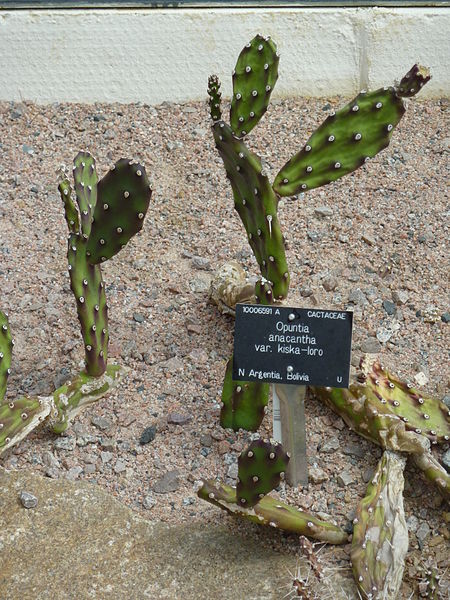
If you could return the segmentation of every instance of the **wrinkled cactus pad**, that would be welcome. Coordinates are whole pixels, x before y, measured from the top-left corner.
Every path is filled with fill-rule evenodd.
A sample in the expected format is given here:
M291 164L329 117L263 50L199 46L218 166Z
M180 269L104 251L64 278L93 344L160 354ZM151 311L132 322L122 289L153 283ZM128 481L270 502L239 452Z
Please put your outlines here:
M239 505L246 507L251 507L258 503L267 494L278 486L289 462L289 456L283 449L281 445L275 442L273 443L259 439L252 442L247 449L242 452L238 460L238 468L237 501Z
M7 380L10 373L10 369L13 344L8 319L6 314L0 311L0 403L2 402L6 391Z
M274 300L280 300L286 297L289 287L289 274L285 254L285 246L277 215L277 199L266 175L262 174L261 161L254 153L250 152L244 142L235 137L229 126L222 121L213 124L213 133L217 148L223 160L227 175L230 181L233 191L235 206L247 233L249 243L259 265L262 276L272 284Z
M97 264L114 256L142 228L145 215L147 211L152 193L144 167L126 159L120 159L108 173L99 182L97 188L97 203L95 207L94 217L87 247L88 260L92 264Z
M233 360L232 356L227 364L226 371L222 393L222 407L220 417L220 423L223 428L230 428L236 431L243 429L249 431L256 431L259 427L266 413L269 400L269 384L265 383L236 381L232 380Z
M426 67L415 64L403 78L397 88L397 95L401 97L411 97L417 94L427 82L431 79L430 70Z
M253 129L267 110L271 94L278 77L278 67L279 59L275 43L268 37L256 35L243 49L239 55L233 75L233 93L230 114L230 122L232 130L237 137L243 137Z
M351 557L355 579L363 599L368 600L375 598L398 598L403 574L405 557L408 549L408 534L403 507L404 470L407 459L397 454L385 451L372 479L367 488L366 494L358 507L354 521Z
M370 366L363 366L363 372L360 377L365 392L371 393L377 398L379 412L396 414L404 423L407 430L412 430L427 437L433 443L443 443L450 440L450 410L443 402L425 395L413 388L411 384L402 381L396 376L391 374L381 366L377 361Z

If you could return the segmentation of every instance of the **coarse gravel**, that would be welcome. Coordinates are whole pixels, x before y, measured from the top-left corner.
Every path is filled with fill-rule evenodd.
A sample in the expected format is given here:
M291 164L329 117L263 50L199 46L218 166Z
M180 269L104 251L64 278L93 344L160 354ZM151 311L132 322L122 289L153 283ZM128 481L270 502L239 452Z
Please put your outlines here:
M84 354L66 264L66 225L56 183L61 168L69 169L77 150L88 149L96 158L100 176L122 155L143 162L154 186L152 201L142 232L116 257L102 265L110 311L110 356L132 369L122 385L80 415L65 437L59 438L43 427L1 457L3 467L34 470L50 477L81 479L97 484L148 519L174 523L188 521L218 521L246 529L263 543L298 553L297 540L233 522L230 517L196 498L195 489L201 479L218 476L229 483L236 470L236 459L250 436L223 431L218 424L220 394L225 365L233 346L233 320L208 302L209 285L215 271L224 261L237 260L253 275L257 268L232 201L231 189L210 133L205 103L148 105L0 103L0 307L8 312L16 345L7 396L48 393L78 370ZM290 306L354 309L353 367L366 351L375 353L387 368L439 398L449 394L449 322L441 316L449 313L449 132L448 100L411 102L387 149L355 173L325 187L280 202L279 216L286 239L291 278ZM348 430L341 419L311 397L306 406L308 461L316 480L301 490L281 485L280 497L305 509L329 515L347 528L382 451ZM347 100L342 98L296 99L274 101L262 121L249 137L249 146L259 154L271 179L328 114ZM403 591L405 599L414 590L418 564L429 555L442 571L450 566L448 548L449 531L442 516L446 509L437 495L410 467L406 467L405 508L407 518L416 517L420 538L412 531ZM328 564L348 569L349 545L326 550ZM271 413L262 425L261 435L270 436ZM329 441L336 440L332 452L323 451ZM449 447L435 451L440 457Z

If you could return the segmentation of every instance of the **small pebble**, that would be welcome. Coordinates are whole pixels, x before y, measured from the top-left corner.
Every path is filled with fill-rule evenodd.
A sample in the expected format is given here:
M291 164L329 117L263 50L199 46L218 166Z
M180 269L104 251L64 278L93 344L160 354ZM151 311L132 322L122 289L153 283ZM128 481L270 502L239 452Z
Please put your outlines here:
M388 300L384 300L383 303L383 307L386 313L391 316L395 314L396 310L396 306L394 302Z
M22 504L25 508L29 509L37 507L38 503L38 498L31 493L26 491L22 491L19 497Z
M145 319L145 318L142 314L138 313L134 313L133 316L134 321L138 323L143 323Z
M166 473L155 482L153 486L153 490L155 493L162 494L173 492L178 490L180 486L179 477L179 470L174 470Z
M330 453L335 451L335 450L339 449L340 445L339 440L335 437L331 437L320 446L320 452L326 453Z
M91 422L94 426L101 430L105 430L108 429L111 425L111 421L108 419L104 417L100 416L96 416L92 417Z
M361 344L361 351L365 353L374 354L379 353L381 349L381 345L378 339L371 337L364 340Z
M187 423L192 420L192 415L191 415L184 413L173 412L168 415L168 423L173 424L181 425L185 425Z
M157 502L153 495L153 494L150 493L145 496L143 500L143 506L148 510L152 509L156 504Z
M139 441L142 446L151 442L155 439L156 433L156 427L157 426L153 425L146 428L145 428L140 437Z

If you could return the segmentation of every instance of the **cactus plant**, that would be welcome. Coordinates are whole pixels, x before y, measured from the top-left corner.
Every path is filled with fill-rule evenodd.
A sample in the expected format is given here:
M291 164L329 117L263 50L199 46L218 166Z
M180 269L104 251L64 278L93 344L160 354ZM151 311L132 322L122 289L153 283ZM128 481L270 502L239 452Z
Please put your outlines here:
M389 144L393 131L405 111L403 98L414 96L430 78L428 70L415 65L401 81L399 85L370 92L362 92L346 106L328 117L309 139L303 149L288 161L275 178L273 186L263 171L260 158L249 150L243 139L260 120L266 111L277 79L279 58L275 44L270 38L257 35L242 50L233 73L233 93L231 104L229 125L222 119L220 84L218 77L212 74L208 81L208 90L212 130L216 147L222 159L233 191L234 205L244 226L249 243L259 266L261 278L255 285L254 298L260 304L272 304L283 301L287 297L290 279L285 253L285 245L277 214L279 196L288 196L328 184L357 169ZM234 428L246 428L246 420L236 415ZM234 386L241 385L233 381Z
M320 541L336 544L342 544L347 541L348 535L336 525L321 520L294 507L285 504L273 498L265 495L279 484L281 472L286 468L288 457L284 452L280 444L258 440L250 445L240 456L238 462L238 484L236 488L212 481L204 481L198 492L199 497L225 510L230 514L242 517L258 524L267 525L287 531L307 536Z
M349 427L359 434L387 450L409 454L418 468L422 471L427 479L436 485L441 494L450 500L450 477L430 452L430 446L446 442L450 439L450 411L442 402L419 393L410 384L403 382L382 368L376 361L372 364L362 363L362 371L357 382L350 385L349 389L327 388L312 388L316 396L342 417Z
M10 373L10 369L12 355L13 343L7 315L0 311L0 454L23 438L50 414L51 405L48 399L42 398L37 399L25 397L9 401L4 400L6 389L7 380Z
M68 267L72 291L75 296L78 316L81 326L85 352L85 369L50 395L36 399L24 398L7 403L2 403L10 368L12 345L8 322L5 314L0 312L0 453L19 441L41 422L48 417L55 433L63 433L80 410L103 396L126 370L120 366L107 364L109 334L106 298L100 263L114 256L142 227L152 193L144 167L126 159L120 159L102 180L98 180L94 158L87 152L79 152L74 160L73 174L76 203L72 197L70 182L66 177L59 184L59 191L63 202L68 230Z
M78 211L71 196L71 187L68 179L61 180L59 187L65 210L65 217L69 228L68 249L68 266L72 290L75 296L78 316L81 326L85 350L86 374L97 378L105 372L107 363L108 337L108 322L106 298L100 263L115 255L141 229L151 196L151 190L144 168L140 165L124 159L119 160L104 178L98 181L94 157L87 152L79 152L74 160L73 174Z
M270 38L257 35L242 50L233 73L233 93L230 112L230 126L223 121L220 103L220 81L216 75L209 76L208 89L212 129L216 147L223 160L227 175L232 187L236 209L242 221L251 247L260 268L263 283L269 284L257 289L257 301L272 303L285 299L289 288L289 274L286 263L283 238L277 218L278 197L297 194L332 182L360 167L389 144L393 131L405 111L403 98L414 96L430 78L428 69L414 65L398 85L371 92L362 92L346 106L328 117L309 139L303 149L288 161L275 178L273 186L262 171L260 158L248 149L243 139L260 120L266 111L277 79L279 58L275 44Z

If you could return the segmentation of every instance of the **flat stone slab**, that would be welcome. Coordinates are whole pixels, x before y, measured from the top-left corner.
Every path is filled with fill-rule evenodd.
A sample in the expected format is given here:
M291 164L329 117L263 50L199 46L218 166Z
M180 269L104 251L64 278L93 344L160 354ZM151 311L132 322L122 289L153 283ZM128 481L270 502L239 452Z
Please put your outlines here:
M64 480L53 480L26 472L10 472L0 469L0 598L28 600L140 599L227 600L280 600L287 591L288 569L293 572L298 561L295 557L281 554L261 546L249 536L244 537L220 524L222 513L218 511L218 525L198 523L175 526L146 521L95 485ZM25 490L38 498L37 507L28 509L21 504L20 495Z

